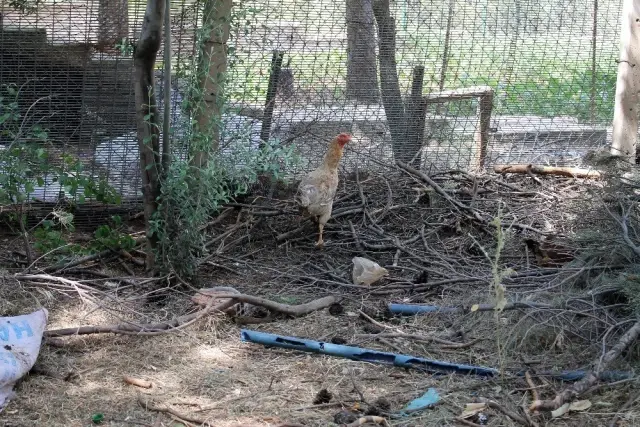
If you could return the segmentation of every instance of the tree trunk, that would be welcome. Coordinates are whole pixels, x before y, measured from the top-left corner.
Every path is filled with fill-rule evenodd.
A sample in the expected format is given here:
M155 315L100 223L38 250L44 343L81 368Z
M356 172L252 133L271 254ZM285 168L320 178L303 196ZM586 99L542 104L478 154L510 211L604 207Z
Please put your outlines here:
M129 38L128 9L128 0L100 0L98 12L99 16L98 41L98 45L104 48L112 48L123 39Z
M387 121L391 135L394 158L406 163L410 161L415 153L406 150L404 145L407 131L407 122L405 114L405 108L400 89L397 70L395 35L396 34L394 17L390 15L389 0L374 0L373 11L377 23L378 33L380 77L381 95Z
M209 30L209 37L203 41L203 46L200 54L199 73L201 77L200 86L202 90L201 102L196 103L195 114L197 125L197 135L206 136L206 140L200 142L209 145L196 147L193 160L193 165L199 168L207 164L210 148L216 149L219 145L221 111L224 103L223 89L225 76L227 69L227 61L226 44L229 38L232 0L206 0L204 5L203 22L203 28Z
M636 160L636 146L638 130L638 93L640 89L640 28L637 23L640 18L640 0L624 0L623 4L621 22L621 48L616 87L615 104L613 120L613 130L611 151L613 155L622 156L634 164Z
M377 103L379 99L377 72L375 31L372 0L346 0L346 18L348 46L347 51L347 71L346 94L348 98L368 103Z
M145 220L147 229L147 255L146 264L147 270L152 270L154 266L155 249L158 241L157 235L151 231L150 222L158 208L158 200L161 194L160 179L160 166L159 121L155 95L154 68L161 41L165 0L148 0L140 35L134 54L135 81L134 82L136 109L137 132L140 157L140 166L142 178Z

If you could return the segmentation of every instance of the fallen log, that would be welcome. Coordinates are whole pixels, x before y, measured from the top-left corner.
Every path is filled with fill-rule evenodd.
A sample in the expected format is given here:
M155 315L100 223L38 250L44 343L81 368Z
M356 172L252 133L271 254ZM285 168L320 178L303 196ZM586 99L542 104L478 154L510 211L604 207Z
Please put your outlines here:
M527 164L514 164L512 165L498 165L494 166L494 172L501 174L509 173L528 174L551 175L580 178L590 178L597 179L601 177L601 173L596 170L584 168L547 166Z

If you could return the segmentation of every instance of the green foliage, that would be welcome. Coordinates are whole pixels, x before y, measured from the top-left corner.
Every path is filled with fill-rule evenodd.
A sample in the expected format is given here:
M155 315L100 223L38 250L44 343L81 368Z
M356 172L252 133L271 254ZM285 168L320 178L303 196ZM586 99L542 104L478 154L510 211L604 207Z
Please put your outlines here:
M45 220L40 227L36 228L33 233L34 243L34 249L35 249L42 254L46 254L67 245L67 242L61 230L55 228L55 223L50 220Z
M93 239L85 246L69 243L65 236L65 231L74 231L73 215L65 212L54 212L53 218L43 220L33 233L34 243L34 248L40 253L48 260L58 261L67 260L71 257L88 255L98 253L108 249L116 251L123 249L130 250L135 247L136 242L130 235L122 230L122 219L118 216L113 216L109 224L100 225L94 232Z
M66 153L61 155L60 161L55 161L50 154L53 144L49 141L47 130L42 128L34 117L24 116L20 113L19 103L20 89L14 84L4 84L0 94L0 139L8 144L0 147L0 206L4 206L29 202L36 186L43 187L47 178L48 183L58 183L67 196L82 203L88 196L102 202L113 203L120 203L120 195L103 179L97 180L85 172L83 163L78 159Z
M136 244L135 240L130 234L121 232L122 221L119 216L113 216L111 226L106 224L98 227L94 233L94 240L90 243L89 250L92 252L99 252L108 249L118 250L123 249L128 251L134 248Z
M127 57L131 57L133 54L134 46L133 42L129 39L127 38L123 38L118 42L116 43L114 47L119 51L121 56Z

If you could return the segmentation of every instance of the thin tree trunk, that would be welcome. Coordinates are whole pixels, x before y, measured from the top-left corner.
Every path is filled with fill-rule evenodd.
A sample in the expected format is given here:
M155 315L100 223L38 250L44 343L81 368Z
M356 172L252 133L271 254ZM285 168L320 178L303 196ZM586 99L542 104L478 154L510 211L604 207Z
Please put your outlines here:
M138 141L140 156L140 166L142 178L145 217L147 229L147 241L148 245L146 264L147 270L152 270L154 266L154 257L158 239L156 234L151 231L150 222L158 208L158 200L161 194L160 177L160 167L159 121L155 95L154 68L161 42L163 19L165 8L165 0L148 0L144 19L139 39L134 54L135 79L134 83L136 107L136 114Z
M640 89L640 29L637 23L640 18L640 0L624 0L623 4L621 22L621 48L616 87L615 104L613 120L613 130L611 151L613 155L625 156L629 162L636 163L636 148L638 129L638 93Z
M372 0L346 0L346 19L348 48L346 92L347 98L369 103L377 103L380 95L378 88L375 29L375 24L372 5Z
M164 100L163 135L162 158L162 169L165 174L168 173L171 159L170 154L171 145L170 136L171 112L171 55L172 51L171 46L171 13L170 8L171 0L165 0L165 14L163 23L164 29L164 77L163 90Z
M224 101L223 91L225 74L227 70L226 44L230 34L230 19L232 4L232 0L205 0L203 20L203 27L209 30L209 37L204 43L200 58L199 71L201 77L202 99L196 107L195 115L197 123L197 133L208 137L206 143L211 144L211 147L198 147L193 160L193 165L197 167L204 167L208 161L209 148L217 149L219 145L221 112Z
M373 11L377 23L378 33L380 77L381 95L386 116L391 135L394 158L407 163L413 158L413 154L407 151L404 146L407 130L407 122L405 114L405 108L400 89L397 70L395 37L396 33L395 19L390 13L389 0L374 0Z

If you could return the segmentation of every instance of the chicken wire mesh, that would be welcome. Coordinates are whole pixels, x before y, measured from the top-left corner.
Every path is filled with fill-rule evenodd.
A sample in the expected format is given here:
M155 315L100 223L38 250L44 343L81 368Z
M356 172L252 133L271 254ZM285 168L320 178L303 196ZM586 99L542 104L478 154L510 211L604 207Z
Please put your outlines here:
M243 147L256 150L265 136L285 144L294 144L303 161L288 172L293 178L319 164L329 139L342 130L353 134L354 140L347 149L341 167L345 171L374 168L397 159L413 163L429 173L447 169L472 170L507 163L579 164L585 152L610 143L618 55L620 0L445 0L353 0L335 1L281 0L247 0L234 3L230 16L232 23L228 45L229 77L226 89L231 109L222 119L221 148L228 153ZM104 176L127 202L140 201L140 177L136 133L132 49L139 34L147 2L135 0L2 0L0 42L0 82L20 86L20 109L50 131L48 149L53 159L69 154L80 160L93 176ZM190 120L181 107L187 95L183 76L196 52L196 34L201 25L204 0L171 1L172 47L172 126L175 139L184 136ZM39 202L56 202L60 196L60 185L47 178L31 194ZM266 99L275 60L280 66L276 98ZM162 108L162 51L156 66L159 104Z

